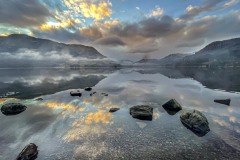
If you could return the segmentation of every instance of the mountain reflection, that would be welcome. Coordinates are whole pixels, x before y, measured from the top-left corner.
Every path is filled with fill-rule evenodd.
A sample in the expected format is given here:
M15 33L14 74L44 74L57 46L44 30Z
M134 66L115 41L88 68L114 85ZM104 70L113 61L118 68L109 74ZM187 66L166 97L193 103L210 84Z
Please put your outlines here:
M66 71L62 70L44 70L38 69L30 70L0 70L0 77L4 77L0 81L0 96L4 97L7 93L12 92L20 92L6 97L13 97L17 98L24 99L34 98L42 95L51 94L64 90L78 88L83 88L87 86L90 87L94 86L100 81L105 78L109 74L114 71L106 69L100 70L100 69L95 71L91 69L87 70L70 70Z

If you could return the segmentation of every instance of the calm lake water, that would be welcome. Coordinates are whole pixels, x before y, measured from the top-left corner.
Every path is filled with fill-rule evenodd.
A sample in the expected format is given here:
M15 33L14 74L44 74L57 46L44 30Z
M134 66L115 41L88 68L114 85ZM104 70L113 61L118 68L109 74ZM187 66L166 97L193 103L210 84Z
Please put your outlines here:
M194 69L165 69L159 68L139 69L129 68L118 70L104 68L100 69L82 69L78 70L58 69L42 69L0 70L0 96L4 97L9 92L18 92L14 95L10 95L6 98L0 98L0 105L11 102L19 102L24 104L28 107L26 111L14 116L6 116L0 113L0 160L14 160L24 147L30 143L35 143L39 148L38 160L56 160L99 159L103 160L114 159L136 159L140 160L167 159L179 160L184 159L194 160L213 159L219 160L223 159L238 160L240 156L240 69L218 69L214 70ZM174 115L170 115L161 107L164 103L172 98L176 99L184 109L196 109L202 112L207 117L211 131L203 137L199 137L183 126L180 120L181 111ZM143 104L154 107L154 121L143 121L132 118L129 114L129 107ZM86 87L93 87L92 92L82 91L83 97L71 97L69 93L73 89L82 89ZM231 106L215 103L213 99L222 99L231 98ZM119 111L112 113L107 112L113 107L120 107ZM41 97L44 101L35 101L35 97ZM91 97L89 93L98 92ZM101 95L106 92L108 96Z

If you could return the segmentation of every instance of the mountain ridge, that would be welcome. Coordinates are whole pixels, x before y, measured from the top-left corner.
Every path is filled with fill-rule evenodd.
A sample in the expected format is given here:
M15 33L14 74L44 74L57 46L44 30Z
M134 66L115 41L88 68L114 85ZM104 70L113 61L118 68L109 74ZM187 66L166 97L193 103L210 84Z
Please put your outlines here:
M99 58L100 59L105 58L107 57L98 52L95 48L88 46L77 44L67 44L54 41L47 39L38 38L22 34L10 34L12 35L4 36L0 36L0 52L15 52L19 50L20 49L30 49L44 52L55 51L66 51L74 57L78 57L79 56L91 59L95 59Z
M185 66L203 67L216 66L240 66L240 38L234 38L232 39L217 41L213 42L205 46L205 47L198 51L193 54L171 54L161 59L147 59L143 59L137 62L137 64L155 65L162 66L180 67Z

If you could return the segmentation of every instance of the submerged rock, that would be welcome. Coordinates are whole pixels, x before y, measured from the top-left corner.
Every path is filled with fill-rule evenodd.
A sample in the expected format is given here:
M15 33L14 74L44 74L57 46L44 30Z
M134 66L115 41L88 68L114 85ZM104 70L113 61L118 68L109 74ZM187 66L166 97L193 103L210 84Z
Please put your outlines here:
M87 91L91 91L93 89L91 87L87 87L83 90Z
M74 91L71 91L70 94L72 96L77 96L81 97L82 95L82 93L78 90Z
M102 95L107 96L109 95L106 93L101 93Z
M94 92L89 95L92 96L97 93L95 92Z
M200 112L196 110L190 110L183 112L180 117L180 119L182 123L185 127L189 129L194 133L200 137L201 137L207 134L210 130L208 121L206 117Z
M167 111L167 113L171 115L175 115L178 111L182 110L182 108L180 104L174 99L172 99L170 100L161 106Z
M119 108L110 108L109 112L115 112L121 109Z
M25 147L21 152L16 159L17 160L35 160L37 158L38 152L37 148L39 148L33 143L31 143Z
M132 115L132 117L138 119L143 120L147 120L151 121L153 117L153 108L149 106L145 105L141 105L137 106L134 106L130 108L130 115Z
M43 101L43 98L36 98L35 101Z
M224 104L229 106L231 101L230 99L215 99L214 102L217 103Z
M27 107L25 105L18 103L10 103L3 105L1 108L1 112L5 115L15 115L20 113L26 110Z

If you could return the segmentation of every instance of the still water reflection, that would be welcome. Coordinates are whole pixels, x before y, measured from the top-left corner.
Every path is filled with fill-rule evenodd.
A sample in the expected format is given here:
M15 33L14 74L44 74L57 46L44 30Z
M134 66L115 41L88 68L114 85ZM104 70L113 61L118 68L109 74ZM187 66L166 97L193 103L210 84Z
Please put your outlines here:
M19 102L28 106L27 110L19 115L11 116L0 115L0 124L2 128L0 132L0 159L14 159L26 144L33 143L38 145L39 152L38 160L71 159L233 159L238 159L240 155L240 102L238 74L239 70L196 70L144 69L131 69L113 70L108 69L88 70L0 70L0 93L5 96L7 92L19 92L19 94L0 99L0 105L10 102ZM179 114L170 115L160 106L172 98L176 99L184 109L196 109L204 113L208 119L211 131L203 137L198 137L180 123ZM129 107L142 104L151 105L154 109L154 116L153 121L143 121L132 118L129 114ZM73 89L80 89L85 87L93 87L93 91L89 92L82 90L82 97L71 97L69 93ZM214 103L214 99L222 98L231 98L231 106ZM109 109L117 107L121 109L114 113L108 113ZM43 101L35 101L35 97L42 97ZM108 93L110 96L104 96L100 93ZM89 95L94 91L98 92L92 96ZM216 76L209 76L214 72Z

